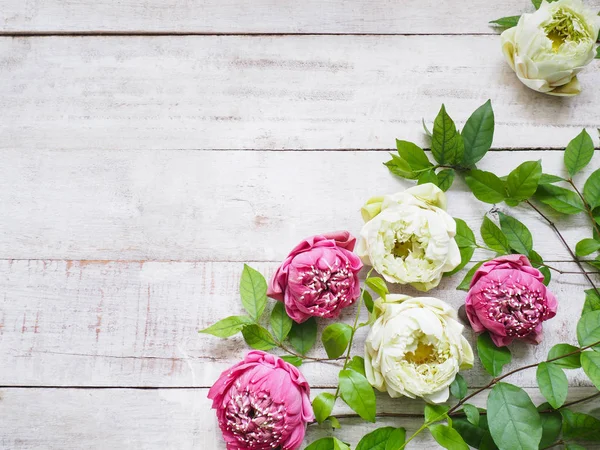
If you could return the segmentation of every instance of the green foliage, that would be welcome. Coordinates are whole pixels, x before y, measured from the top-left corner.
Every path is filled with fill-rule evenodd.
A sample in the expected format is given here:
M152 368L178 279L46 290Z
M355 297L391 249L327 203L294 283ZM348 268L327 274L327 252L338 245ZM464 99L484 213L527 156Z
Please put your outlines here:
M585 183L583 191L583 195L586 201L590 206L591 209L594 209L600 206L600 168L592 173Z
M407 161L400 157L393 154L390 154L393 159L383 164L394 174L402 178L413 179L418 178L418 174L414 172Z
M592 139L584 128L581 133L568 144L564 154L564 163L570 176L572 177L590 162L594 153L594 145Z
M453 428L458 432L467 444L475 448L480 449L495 450L497 448L492 439L488 427L485 415L481 415L479 425L475 425L468 421L468 419L459 417L453 419L452 424Z
M354 356L354 357L350 359L346 367L350 370L353 370L366 377L365 370L365 362L363 357L359 356Z
M494 123L494 114L490 99L485 104L479 107L469 118L465 124L461 134L464 142L464 154L462 164L466 167L472 166L483 158L492 145L495 124Z
M293 321L286 313L284 304L281 302L276 302L276 303L271 313L270 319L270 323L273 334L277 341L281 342L286 339L293 325Z
M555 409L560 408L566 400L568 392L568 381L563 369L552 363L543 362L538 365L536 374L537 382L541 392L551 406Z
M403 432L405 437L405 433L404 429L398 429L391 427L381 427L367 434L361 439L357 445L356 450L386 450L388 444L392 439L399 440L402 438L402 444L404 441ZM391 444L389 448L393 448Z
M224 338L232 336L242 330L247 325L252 324L252 318L245 316L230 316L221 320L207 328L199 331L201 333L209 334L217 337Z
M449 410L449 406L440 404L427 404L424 410L425 422L430 423L438 422L447 418L447 413Z
M326 437L318 440L312 443L305 448L305 450L350 450L349 446L345 443L334 437Z
M586 256L599 250L600 250L600 241L594 240L596 239L591 239L587 238L582 240L577 243L576 248L576 256Z
M455 239L458 246L461 257L461 263L455 268L452 271L445 274L447 276L454 274L461 270L465 265L469 263L477 246L474 234L467 224L461 219L455 218L456 226L457 226Z
M384 450L400 450L403 446L406 439L406 430L403 428L396 428L390 435L386 444Z
M265 278L257 271L244 263L244 268L242 274L240 284L240 290L241 300L244 307L254 321L258 321L265 309L267 302L267 298L266 294L267 290L267 284Z
M374 291L378 295L383 298L389 293L389 291L385 282L382 278L378 277L370 277L365 280L366 285Z
M563 178L555 175L551 174L542 173L542 175L539 182L540 185L546 185L556 183L561 181L565 181Z
M460 164L463 158L464 150L463 137L459 134L453 121L447 113L444 104L441 109L434 123L432 138L432 146L431 150L434 158L439 164L450 165Z
M555 366L561 367L565 369L577 369L581 367L580 357L580 353L572 353L579 350L579 348L568 344L555 344L550 350L548 354L548 360L551 360L560 357L564 355L570 355L557 360L552 362Z
M300 324L294 322L288 336L289 341L293 348L303 355L307 353L315 344L317 335L317 326L315 318L311 318Z
M484 333L478 336L477 344L478 355L486 371L493 376L498 376L502 371L503 366L511 362L512 357L510 350L506 347L496 347L488 333Z
M450 386L450 391L452 395L456 398L460 400L464 398L467 394L468 387L464 378L461 374L457 374L454 380Z
M428 169L434 166L429 160L423 149L413 143L406 141L396 140L396 144L399 156L408 163L411 171L415 172Z
M442 191L446 191L452 186L455 176L455 169L443 169L437 173L437 182L433 184L436 184Z
M417 184L420 185L430 183L437 185L438 185L439 181L438 177L433 169L429 169L429 170L423 172L419 175Z
M508 175L506 182L506 187L509 198L505 201L513 207L520 202L529 199L536 192L542 173L541 161L529 161L521 164Z
M292 355L285 355L281 356L281 360L282 359L290 364L295 365L293 366L299 367L301 366L303 361L300 357Z
M432 435L438 444L439 444L444 448L452 450L469 450L469 446L465 442L461 436L456 430L449 426L444 424L433 424L428 427Z
M584 371L590 380L596 387L600 391L600 353L593 351L586 351L581 354L581 365Z
M600 296L595 289L590 289L585 291L586 296L582 314L584 314L592 311L596 311L600 310Z
M373 312L374 304L373 298L369 292L363 289L362 294L362 298L366 308L371 313Z
M485 244L491 249L502 255L511 253L511 249L508 241L506 237L499 227L490 219L485 215L480 229L480 233Z
M331 414L337 397L330 393L322 393L315 397L312 403L313 411L316 419L319 424L323 423Z
M491 172L474 169L474 170L469 171L465 178L467 184L477 199L484 202L492 204L503 202L506 196L505 191L505 183L497 176Z
M516 450L537 450L542 436L542 424L539 414L528 395L523 389L507 383L499 382L492 389L488 397L487 406L489 429L495 443L501 448Z
M339 371L339 387L340 395L344 402L362 418L367 421L371 422L375 422L376 408L376 400L374 391L366 378L361 374L352 370L345 370Z
M321 339L325 349L329 358L337 358L343 355L347 348L354 329L350 325L343 323L334 323L324 328Z
M600 311L593 311L582 315L577 326L577 336L579 344L583 347L591 345L600 340ZM600 346L596 346L596 348L600 348Z
M589 441L595 441L600 442L600 420L592 416L586 414L574 412L564 407L560 412L563 418L563 439L573 439Z
M463 410L466 416L468 421L472 424L476 426L478 426L480 421L480 414L478 408L468 403L463 405Z
M508 17L504 17L491 21L490 24L506 29L512 28L513 27L517 25L521 16L506 16Z
M506 215L502 212L498 212L501 230L507 239L510 247L518 253L526 255L529 255L533 248L533 239L531 233L525 225L513 217Z
M540 185L534 197L541 202L549 206L557 212L570 215L579 213L585 211L585 207L579 196L574 192L568 189L549 184L544 185Z
M246 343L251 347L255 349L260 350L266 351L271 349L276 346L273 336L269 332L268 330L257 324L250 324L252 325L245 326L242 330L242 334Z
M334 437L333 439L334 441L334 450L350 450L350 448L348 444L343 442L338 439Z
M479 262L469 269L469 270L462 281L461 282L457 287L457 290L461 290L468 291L469 289L470 283L474 275L477 270L484 262Z
M542 424L542 436L539 447L542 449L556 442L562 430L562 417L558 411L550 411L551 407L548 403L543 403L536 409L539 411Z

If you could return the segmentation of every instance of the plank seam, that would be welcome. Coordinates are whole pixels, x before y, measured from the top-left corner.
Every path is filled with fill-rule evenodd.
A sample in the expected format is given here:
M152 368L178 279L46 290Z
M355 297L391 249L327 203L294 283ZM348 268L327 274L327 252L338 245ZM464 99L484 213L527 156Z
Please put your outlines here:
M84 36L119 36L123 37L132 36L234 36L262 37L283 36L408 36L499 36L498 33L491 32L469 33L340 33L331 32L315 33L287 32L276 33L254 32L206 32L184 31L105 31L100 30L80 31L29 31L23 30L9 31L1 30L0 36L27 37L40 37L63 36L73 37Z

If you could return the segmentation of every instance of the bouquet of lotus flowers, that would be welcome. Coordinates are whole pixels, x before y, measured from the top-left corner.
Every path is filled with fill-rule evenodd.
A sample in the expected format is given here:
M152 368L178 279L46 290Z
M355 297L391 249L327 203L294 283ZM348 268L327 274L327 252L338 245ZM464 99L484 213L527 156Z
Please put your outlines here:
M494 130L494 114L489 101L474 112L460 132L443 106L431 130L431 157L416 144L397 140L398 151L386 165L395 176L417 182L416 186L367 199L361 210L364 223L356 239L349 231L327 232L302 239L268 278L246 265L240 283L241 301L247 314L224 318L201 332L226 339L240 332L252 351L221 375L209 392L227 450L299 450L349 450L336 404L344 403L366 422L378 421L377 400L386 394L401 406L408 399L423 400L423 425L408 436L399 413L397 425L377 428L361 438L354 450L398 450L407 448L419 433L429 432L440 446L449 449L542 449L561 445L571 449L582 449L581 443L600 441L600 419L571 409L582 401L600 397L600 393L567 403L568 381L565 370L581 370L600 389L600 292L597 279L600 257L581 259L600 251L600 169L593 172L579 189L573 177L590 163L595 151L592 138L584 129L565 149L564 160L569 179L543 172L541 161L526 161L504 177L475 167L491 147ZM531 210L551 226L590 284L576 331L578 346L560 342L536 363L503 369L513 358L511 350L514 341L534 346L542 341L544 323L555 316L559 307L568 309L572 299L562 297L551 286L552 268L534 248L534 238L527 226L506 210L521 205ZM447 192L460 175L477 201L495 205L480 220L480 240L465 220L449 215ZM572 249L549 214L584 214L589 218L592 238L583 239ZM312 396L309 383L300 370L307 363L338 365L337 389ZM486 257L472 264L456 285L462 293L462 313L432 293L442 280L466 269L478 249ZM536 406L526 391L504 380L512 374L534 368L544 403ZM470 389L463 373L476 365L493 377L485 386ZM312 442L305 442L308 426L321 426L329 434ZM551 5L544 3L537 14L555 14L567 7L565 0ZM320 334L326 355L309 355ZM468 400L486 394L486 408L477 408ZM532 19L524 18L518 26L529 27ZM583 28L586 33L597 32L597 28ZM363 339L356 332L366 327ZM524 31L514 30L515 40Z

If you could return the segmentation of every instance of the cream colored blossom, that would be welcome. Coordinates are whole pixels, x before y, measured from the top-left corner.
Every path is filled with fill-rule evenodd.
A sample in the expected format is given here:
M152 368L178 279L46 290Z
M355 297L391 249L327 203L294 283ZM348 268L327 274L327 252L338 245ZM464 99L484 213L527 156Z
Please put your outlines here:
M579 94L581 90L577 75L583 68L593 60L596 54L595 46L600 27L600 17L594 12L586 8L581 0L560 0L550 3L544 1L535 13L522 15L517 26L503 32L501 38L503 52L509 64L523 83L531 89L552 95L563 96L571 96Z
M365 367L367 378L374 387L394 398L402 396L413 398L420 397L431 403L443 403L449 398L449 387L459 370L471 368L474 360L473 352L467 340L462 336L463 326L458 322L456 312L446 303L438 299L426 297L414 298L402 295L389 294L386 298L377 300L375 306L376 319L366 340L365 349Z
M412 285L419 290L427 291L438 285L444 272L452 271L461 261L460 253L454 238L456 231L456 222L446 211L446 195L436 186L428 182L396 194L371 198L362 209L362 215L366 222L362 229L356 251L365 264L369 264L389 282Z

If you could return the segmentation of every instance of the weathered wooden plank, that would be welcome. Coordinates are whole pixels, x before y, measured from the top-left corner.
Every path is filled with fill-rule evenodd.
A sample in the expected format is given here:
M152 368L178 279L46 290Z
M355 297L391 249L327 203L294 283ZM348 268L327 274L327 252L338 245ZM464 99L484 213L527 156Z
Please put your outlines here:
M479 0L470 3L467 15L464 5L455 1L409 0L401 2L357 0L345 1L340 0L326 1L310 0L303 2L267 0L253 1L251 6L242 0L231 1L205 0L201 2L173 1L167 3L156 0L129 0L119 2L118 7L109 1L80 0L65 2L58 0L32 0L24 1L4 0L0 2L3 14L0 23L0 31L5 32L164 32L193 33L373 33L377 34L448 33L491 33L488 22L504 15L513 15L534 9L523 1L509 0L497 4ZM597 0L587 0L591 7L600 6Z
M174 449L181 450L203 449L220 450L225 449L210 402L206 397L207 389L143 390L119 389L98 390L78 389L1 389L0 416L3 425L0 429L0 445L4 448L14 450L78 450L82 448L93 450L118 449L122 448L152 450ZM340 419L343 427L336 435L354 446L363 435L380 426L403 426L411 434L422 424L422 418L381 418L376 425L366 423L359 419L348 419ZM415 401L392 399L380 396L380 409L391 412L422 413L422 404ZM422 433L410 444L409 449L438 448L429 433ZM311 425L308 429L305 444L331 434L324 426ZM593 388L571 388L569 400L576 401L593 393ZM578 411L593 412L594 402L587 402L577 406ZM528 390L537 405L544 401L535 390ZM473 402L478 406L484 406L484 398ZM347 408L340 407L337 412L346 412ZM600 447L592 444L588 449ZM313 395L317 394L320 390L313 390Z
M362 225L359 209L370 196L396 192L410 185L393 177L381 163L390 158L385 152L228 152L190 151L116 152L97 150L86 152L5 150L0 168L0 214L4 218L0 235L0 259L144 260L281 261L302 237L338 229L347 229L356 234ZM491 152L479 166L505 175L522 161L542 159L546 171L562 173L562 151L530 151L526 152ZM535 231L535 246L546 260L571 260L551 229L526 207L510 210ZM449 211L478 230L483 216L492 206L477 201L460 181L449 193ZM559 224L572 246L586 235L587 217L582 216L559 219ZM599 164L600 154L577 180L582 184L586 174Z
M225 340L206 335L198 335L197 331L229 315L243 313L238 295L239 278L243 267L242 263L130 262L0 261L0 386L183 386L206 387L211 385L221 372L240 359L248 349L240 338ZM558 315L545 325L545 341L539 346L513 344L514 367L543 359L552 345L561 342L576 343L575 328L583 302L585 282L580 275L554 276L552 287L560 302ZM313 387L335 386L339 367L332 364L306 363L302 369ZM458 275L444 281L433 294L459 308L464 302L465 292L453 290L462 277ZM478 366L464 375L471 386L483 386L491 378ZM516 374L512 379L524 387L536 387L535 370ZM588 385L589 381L581 371L569 371L572 385ZM255 267L269 277L277 267L276 263L256 263ZM364 328L357 337L355 352L360 355L366 332ZM563 270L573 270L574 264L556 263ZM317 348L312 356L324 357L323 348ZM351 321L352 309L344 314L344 320ZM403 287L402 292L419 295L416 291ZM470 331L466 334L473 343L474 337Z
M185 36L177 37L92 37L0 38L0 134L0 148L19 150L48 149L88 150L93 149L386 149L394 146L394 137L425 142L420 119L433 120L443 101L456 119L462 121L487 98L493 99L497 120L496 148L561 148L585 126L596 128L599 122L600 74L597 61L580 76L584 91L578 98L564 100L541 95L523 86L502 58L499 36Z

